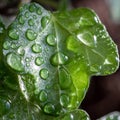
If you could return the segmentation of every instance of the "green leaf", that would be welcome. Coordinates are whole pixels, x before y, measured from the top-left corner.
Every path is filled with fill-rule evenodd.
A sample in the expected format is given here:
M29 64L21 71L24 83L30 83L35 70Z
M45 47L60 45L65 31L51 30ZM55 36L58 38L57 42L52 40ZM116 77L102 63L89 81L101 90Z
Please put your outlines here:
M117 47L110 37L105 28L100 21L96 14L92 11L86 8L82 8L70 11L52 13L46 10L39 5L34 3L28 4L21 7L16 19L12 24L8 27L4 43L3 44L3 49L4 61L6 65L13 73L17 74L18 78L19 85L22 93L27 101L39 106L46 114L57 115L65 113L75 109L79 106L83 99L85 95L89 85L89 80L91 76L96 75L105 75L110 74L116 71L118 67L119 59Z

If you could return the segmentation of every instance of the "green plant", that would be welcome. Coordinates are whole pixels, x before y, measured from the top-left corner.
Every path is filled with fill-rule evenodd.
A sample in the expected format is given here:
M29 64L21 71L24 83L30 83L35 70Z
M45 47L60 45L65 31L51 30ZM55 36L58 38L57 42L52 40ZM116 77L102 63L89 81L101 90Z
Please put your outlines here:
M49 120L53 119L56 120L88 120L89 117L85 111L77 109L82 101L83 100L89 86L89 81L91 76L98 75L106 75L111 74L116 71L119 65L119 59L117 47L110 37L105 28L95 13L91 10L86 8L82 8L69 11L51 12L46 10L42 7L35 3L26 4L20 8L20 10L16 18L6 30L1 22L1 60L0 58L1 64L0 97L0 120Z

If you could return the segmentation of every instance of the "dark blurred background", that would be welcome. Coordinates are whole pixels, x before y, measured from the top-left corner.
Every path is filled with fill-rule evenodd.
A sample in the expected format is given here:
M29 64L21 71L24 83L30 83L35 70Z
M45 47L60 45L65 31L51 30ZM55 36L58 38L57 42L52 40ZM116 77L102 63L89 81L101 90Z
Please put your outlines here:
M7 24L5 25L9 25L10 23L14 18L20 5L24 3L33 2L37 2L44 6L46 8L53 11L56 10L61 7L61 8L65 9L66 7L70 9L76 8L79 7L87 7L93 9L98 15L106 27L110 35L113 39L116 44L117 44L119 49L119 54L120 52L120 0L70 0L72 1L68 0L0 0L0 16L2 16L3 21ZM82 108L87 111L90 116L92 120L97 120L95 119L99 118L104 115L114 111L120 111L120 68L117 72L111 75L102 77L102 76L97 77L93 77L91 80L89 89L85 98L83 102L82 103L81 108Z

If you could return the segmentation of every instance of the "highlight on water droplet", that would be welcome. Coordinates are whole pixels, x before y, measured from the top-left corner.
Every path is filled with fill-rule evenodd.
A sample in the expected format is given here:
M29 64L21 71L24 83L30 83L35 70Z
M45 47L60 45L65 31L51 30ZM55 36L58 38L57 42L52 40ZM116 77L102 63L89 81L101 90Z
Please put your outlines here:
M17 30L15 29L10 29L8 33L9 37L14 40L18 40L19 38L19 34Z
M69 100L70 102L69 98L70 97L65 94L62 94L60 97L60 102L61 106L66 107L69 105Z
M44 112L50 114L51 114L55 112L55 108L53 104L49 103L47 103L44 107Z
M35 64L39 66L43 64L44 62L43 58L41 57L37 57L35 60Z
M66 64L66 63L68 60L68 56L64 55L62 52L58 52L54 54L51 58L51 60L50 60L52 65L56 66Z
M34 53L38 53L42 52L42 49L40 44L36 44L32 45L32 50Z
M41 102L45 102L46 101L48 96L46 91L45 90L41 90L40 92L39 99Z
M13 53L9 53L7 56L7 64L13 69L20 72L24 71L24 67L21 60L20 56L16 55L18 54Z
M26 35L27 39L31 41L36 39L37 35L33 30L29 29L26 31Z
M49 17L48 16L44 16L41 20L41 25L44 29L46 26L49 22Z
M44 68L40 70L40 77L45 80L46 79L48 78L49 74L48 70Z
M48 44L48 45L53 46L57 45L56 44L56 39L55 35L51 34L49 34L46 39L46 40Z

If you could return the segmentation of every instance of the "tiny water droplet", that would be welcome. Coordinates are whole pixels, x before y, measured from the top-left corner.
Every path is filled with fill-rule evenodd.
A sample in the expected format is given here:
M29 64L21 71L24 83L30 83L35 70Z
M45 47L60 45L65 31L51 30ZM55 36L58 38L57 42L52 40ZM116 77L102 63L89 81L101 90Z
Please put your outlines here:
M34 21L31 19L29 19L28 22L29 25L32 26L34 25Z
M42 14L42 12L40 8L37 9L37 14L40 15Z
M38 53L42 52L42 49L40 44L34 44L32 47L32 51L36 53Z
M37 57L35 60L35 64L39 66L43 64L44 62L43 58L41 57Z
M26 35L27 39L31 41L36 39L37 35L33 30L29 29L26 31Z
M36 8L37 7L33 4L32 3L29 7L29 11L31 12L35 12Z
M3 48L6 50L8 50L11 46L10 42L9 41L5 41L3 44Z
M22 72L24 69L23 64L22 64L20 56L19 56L14 53L9 53L7 56L7 64L13 69L17 71Z
M60 103L63 107L67 107L69 103L69 96L68 96L64 94L63 93L60 97Z
M25 53L25 51L23 47L21 46L19 47L17 52L19 53L17 54L24 55Z
M58 52L54 54L51 58L51 64L55 66L61 65L66 63L68 60L68 56L64 55L62 52Z
M47 43L51 46L55 46L56 42L56 39L54 35L52 34L51 34L47 36Z
M47 79L49 75L49 73L47 69L44 68L40 70L40 77L43 79Z
M59 71L59 82L61 89L66 89L70 87L72 83L71 77L69 73L65 70L62 68L60 68Z
M55 108L53 104L49 103L47 103L44 107L44 112L50 114L51 114L55 112Z
M24 16L19 16L18 20L20 24L24 24L25 22Z
M24 60L27 62L31 61L30 60L28 57Z
M19 39L19 35L17 30L15 29L10 29L8 33L9 37L14 40L18 40Z
M47 100L47 96L48 96L46 91L44 90L40 91L40 93L39 98L41 102L45 102Z
M35 15L32 16L34 17L32 18L37 19L37 16Z
M44 29L46 26L49 22L49 18L50 17L46 16L42 18L41 21L41 25Z
M27 63L26 66L29 67L30 65L31 64Z

